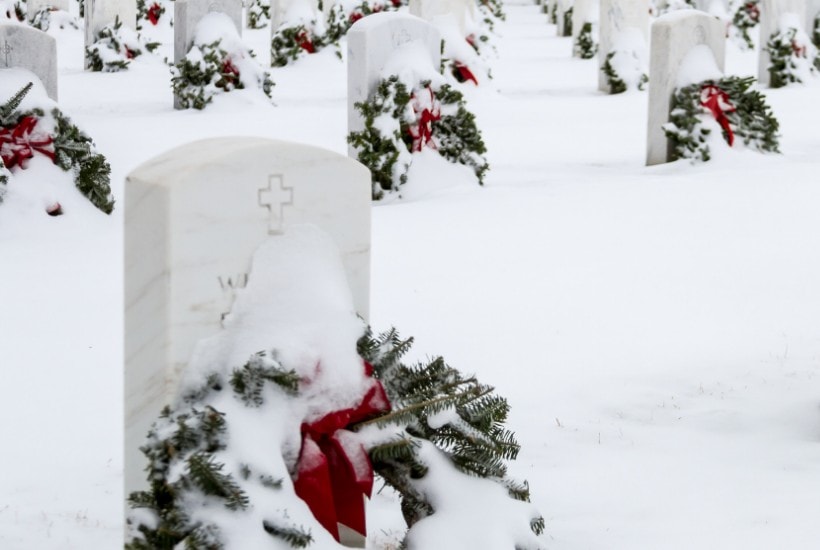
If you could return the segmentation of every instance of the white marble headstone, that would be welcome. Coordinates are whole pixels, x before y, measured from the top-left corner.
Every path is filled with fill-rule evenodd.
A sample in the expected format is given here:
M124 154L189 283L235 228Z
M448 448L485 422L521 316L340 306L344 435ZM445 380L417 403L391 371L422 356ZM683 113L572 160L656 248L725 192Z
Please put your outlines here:
M649 0L600 0L599 43L599 51L598 55L599 67L603 67L607 57L614 47L619 36L625 33L639 32L643 37L646 44L649 44ZM606 75L599 69L599 90L609 92L609 86Z
M141 165L126 178L125 196L125 494L145 487L144 459L139 450L153 421L174 396L179 379L197 342L218 332L225 317L230 311L236 289L246 286L253 251L265 240L292 224L314 224L331 236L340 250L357 312L366 319L369 308L371 183L369 170L357 162L339 154L310 146L259 138L237 137L202 140L179 147Z
M707 45L712 52L718 67L723 72L725 65L725 29L723 23L717 18L696 10L679 10L667 14L659 18L652 24L651 33L647 151L647 165L666 163L670 158L670 146L661 126L669 120L672 95L678 84L679 69L682 61L695 46Z
M322 15L319 9L319 4L318 0L271 0L271 31L274 35L282 24L287 21L296 21L301 20L307 22L318 21Z
M136 29L137 15L137 7L136 0L85 0L85 46L89 47L95 43L98 33L105 27L114 25L117 18L123 25L132 29ZM90 68L90 60L86 58L86 68Z
M572 22L573 56L580 57L580 50L576 46L578 38L585 23L593 23L593 31L596 36L594 38L598 40L597 32L599 19L599 4L600 0L575 0L572 15Z
M808 0L807 5L807 32L809 32L810 36L813 31L813 25L814 21L820 14L820 0Z
M7 68L20 68L28 70L35 74L42 82L49 97L54 100L58 101L58 85L56 39L46 33L23 24L0 22L0 69Z
M174 5L174 62L177 63L185 57L193 42L197 25L204 16L212 12L224 13L230 17L240 35L242 31L242 0L175 0Z
M801 28L806 28L806 22L805 18L807 13L806 0L760 0L760 27L758 79L762 86L768 86L770 82L769 68L770 64L770 57L765 47L770 37L779 30L781 18L785 13L794 13L799 20Z
M573 8L573 0L555 0L556 4L556 14L557 36L561 37L566 36L570 36L570 34L565 32L566 29L564 24L566 12L571 8Z
M27 16L31 21L39 11L44 8L52 8L67 11L69 10L69 4L68 0L27 0L26 4L27 12Z
M475 0L409 0L409 9L410 13L427 21L433 23L439 18L450 19L454 19L457 23L462 35L467 35L467 29L471 21L475 19L475 13L476 7Z
M432 25L418 17L396 12L381 12L361 19L354 24L348 32L348 132L361 131L364 127L364 122L353 104L366 100L373 91L382 77L382 72L386 64L397 51L412 43L417 44L429 53L431 65L437 69L440 65L441 51L441 40L439 31ZM348 153L355 158L355 150L351 146Z

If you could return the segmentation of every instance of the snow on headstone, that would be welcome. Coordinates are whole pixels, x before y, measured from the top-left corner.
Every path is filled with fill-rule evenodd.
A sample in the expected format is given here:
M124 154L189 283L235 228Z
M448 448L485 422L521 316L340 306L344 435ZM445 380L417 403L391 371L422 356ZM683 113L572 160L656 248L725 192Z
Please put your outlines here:
M475 18L476 5L474 0L410 0L409 5L409 10L411 14L432 23L441 18L448 19L455 19L462 35L466 36L469 25Z
M137 5L136 0L85 0L85 47L90 47L96 42L98 34L103 28L114 25L116 20L128 28L135 30L137 22ZM86 69L90 68L90 58L86 57Z
M608 55L623 42L632 42L632 35L643 37L644 44L648 46L649 20L649 0L600 0L599 43L599 68L604 66ZM604 91L609 91L609 84L603 71L599 70L599 90Z
M207 139L181 146L143 164L128 175L125 186L125 494L145 487L144 458L138 450L162 408L170 403L197 342L219 332L232 307L235 292L246 285L252 256L262 242L296 224L313 224L329 234L339 248L357 313L366 319L369 309L370 231L371 186L369 170L357 162L339 154L314 147L260 138L230 138Z
M69 4L68 0L27 0L26 4L27 12L27 16L29 20L32 20L36 14L44 8L51 8L65 11L69 11Z
M720 20L703 12L695 10L679 10L660 17L652 24L649 83L649 100L647 150L647 165L653 165L667 162L670 158L669 143L662 127L669 119L672 96L680 81L681 62L697 46L708 46L720 71L724 71L725 61L725 28Z
M178 63L185 57L193 42L198 24L203 17L209 13L214 12L224 13L230 17L240 35L242 30L242 0L175 0L174 5L174 63Z
M306 24L321 18L321 13L318 0L271 0L271 31L274 35L282 24L289 21L295 23L304 23Z
M56 102L58 98L58 86L56 40L46 33L28 26L15 23L6 23L0 22L0 70L7 68L20 68L28 70L35 74L43 84L49 97Z
M599 0L575 0L572 15L572 28L573 56L577 57L581 57L581 51L578 45L578 39L583 29L584 24L589 23L593 24L593 38L597 41L597 31L599 19Z
M555 0L556 6L556 14L557 36L561 37L572 36L571 14L567 14L573 7L573 0Z
M758 79L761 86L769 86L770 80L769 67L772 59L766 49L766 45L773 34L777 33L780 29L782 21L784 15L789 14L799 22L799 29L807 28L805 17L807 13L806 0L760 0L760 40L758 74Z
M415 16L394 12L381 12L361 19L354 24L348 32L348 133L364 130L364 122L360 114L354 107L355 103L365 101L375 89L383 75L382 70L398 50L411 46L418 46L427 52L433 67L437 70L440 65L441 53L441 40L439 31L431 24ZM348 153L355 158L356 154L351 145Z

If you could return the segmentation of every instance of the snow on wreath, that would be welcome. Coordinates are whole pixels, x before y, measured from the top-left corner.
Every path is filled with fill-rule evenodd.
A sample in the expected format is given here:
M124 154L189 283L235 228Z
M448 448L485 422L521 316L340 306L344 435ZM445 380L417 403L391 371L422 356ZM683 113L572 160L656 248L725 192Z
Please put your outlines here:
M257 353L228 377L211 373L202 385L189 391L174 408L166 408L151 430L143 452L148 459L149 490L131 493L128 550L219 549L231 547L240 528L243 545L262 548L305 548L324 540L323 548L342 537L339 526L366 536L364 495L370 495L375 479L394 489L401 498L401 510L409 528L401 548L430 550L430 529L438 533L463 524L464 514L486 515L466 532L447 535L464 541L475 535L502 542L495 550L539 550L544 521L529 502L529 485L509 478L505 461L515 459L520 448L513 434L504 427L510 405L474 377L463 375L439 358L410 367L401 362L413 339L402 340L394 329L375 338L368 330L357 343L365 383L358 404L337 411L325 403L325 415L301 420L301 444L289 450L275 439L287 419L302 418L310 407L311 380L296 374L303 364L289 369L275 351ZM258 449L266 449L260 463Z
M95 207L109 215L113 210L114 202L110 188L110 167L104 156L96 152L91 139L55 106L48 114L40 106L23 111L18 108L33 87L31 81L0 107L0 187L0 202L7 186L13 183L15 171L28 169L30 159L36 156L44 156L64 171L72 173L75 186ZM59 215L63 213L59 202L46 208L49 215Z

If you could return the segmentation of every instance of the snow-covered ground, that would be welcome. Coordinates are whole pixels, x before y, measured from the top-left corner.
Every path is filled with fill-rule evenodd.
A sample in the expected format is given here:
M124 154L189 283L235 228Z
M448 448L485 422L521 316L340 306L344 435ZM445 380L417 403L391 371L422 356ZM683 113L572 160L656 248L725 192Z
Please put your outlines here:
M571 40L557 37L537 6L523 1L507 4L508 20L499 26L492 84L466 92L488 145L491 170L483 189L467 179L465 170L442 165L426 151L415 165L405 199L375 206L373 213L372 325L376 331L396 326L404 336L416 336L415 357L441 354L454 366L496 386L513 407L510 423L524 449L511 472L530 481L534 501L548 522L544 542L549 549L815 549L820 547L820 221L820 81L765 92L782 126L781 156L729 151L707 164L678 163L645 168L646 92L609 96L597 92L596 62L570 58ZM108 549L122 547L122 209L110 215L23 218L0 206L0 442L0 547L5 550ZM127 73L103 74L82 71L82 32L67 28L52 32L58 39L61 108L91 134L112 165L113 191L121 202L124 176L139 164L172 147L207 136L250 135L292 140L346 153L346 68L330 49L273 73L275 107L244 91L220 98L203 112L173 111L168 70L159 59L139 59ZM387 496L376 497L371 548L383 548L396 539L395 505ZM753 75L757 56L728 45L727 73ZM244 31L244 36L266 64L268 30Z

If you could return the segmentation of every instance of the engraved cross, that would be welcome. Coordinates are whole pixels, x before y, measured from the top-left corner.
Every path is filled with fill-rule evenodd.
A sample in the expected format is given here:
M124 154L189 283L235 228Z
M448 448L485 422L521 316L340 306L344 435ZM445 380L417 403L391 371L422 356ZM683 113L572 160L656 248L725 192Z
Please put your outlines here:
M5 57L5 65L6 67L10 67L9 57L13 49L9 44L7 40L5 40L4 43L2 50L0 50L4 55Z
M265 208L269 211L269 223L268 232L270 235L283 233L283 226L284 206L293 206L293 188L285 185L281 175L270 175L267 186L258 190L258 203L260 207Z

